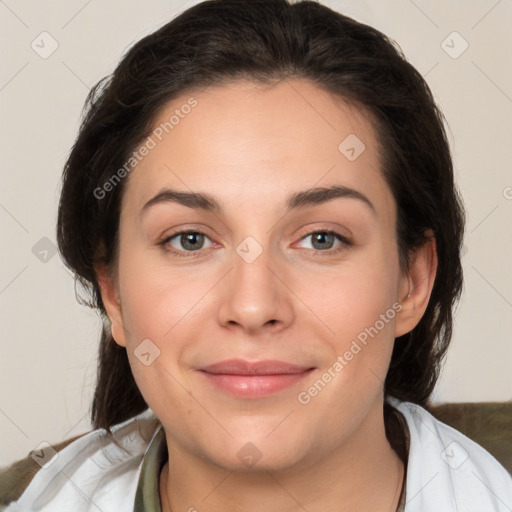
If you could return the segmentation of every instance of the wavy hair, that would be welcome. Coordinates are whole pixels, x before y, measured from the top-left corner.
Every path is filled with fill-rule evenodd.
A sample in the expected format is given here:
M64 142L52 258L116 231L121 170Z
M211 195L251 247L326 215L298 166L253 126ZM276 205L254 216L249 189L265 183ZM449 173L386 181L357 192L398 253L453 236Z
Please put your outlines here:
M100 340L97 380L91 413L93 427L107 429L142 412L147 406L133 378L125 348L118 346L112 338L99 288L96 271L98 265L105 265L116 275L120 207L125 181L121 180L103 199L93 192L122 167L133 151L150 133L154 119L166 102L191 90L243 78L262 83L272 83L290 78L306 79L368 112L375 127L381 152L381 170L395 198L397 207L397 237L401 269L407 270L408 255L426 242L426 230L432 229L436 240L439 263L431 297L424 316L412 331L396 339L390 365L385 382L385 393L427 407L452 335L453 310L462 290L462 271L460 253L464 228L464 209L455 185L451 153L444 126L445 120L424 78L406 59L396 43L377 30L312 1L264 0L207 0L190 8L153 33L137 42L123 57L114 72L96 84L87 97L79 132L65 165L57 224L58 247L65 263L88 293L88 305L98 310L105 321Z

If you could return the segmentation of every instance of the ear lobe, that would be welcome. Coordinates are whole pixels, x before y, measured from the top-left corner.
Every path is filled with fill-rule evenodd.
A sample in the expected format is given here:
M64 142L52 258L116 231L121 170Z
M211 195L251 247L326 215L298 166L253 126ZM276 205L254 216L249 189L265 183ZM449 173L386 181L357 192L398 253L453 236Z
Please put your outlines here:
M409 270L407 275L403 277L400 293L402 309L396 317L395 330L395 337L401 336L411 331L419 322L423 316L427 308L434 284L437 271L438 260L437 256L436 241L432 231L430 229L425 233L428 238L425 243L410 255L409 264Z
M112 337L117 344L126 347L126 338L119 295L118 289L112 278L105 267L95 269L100 289L101 297L110 321Z

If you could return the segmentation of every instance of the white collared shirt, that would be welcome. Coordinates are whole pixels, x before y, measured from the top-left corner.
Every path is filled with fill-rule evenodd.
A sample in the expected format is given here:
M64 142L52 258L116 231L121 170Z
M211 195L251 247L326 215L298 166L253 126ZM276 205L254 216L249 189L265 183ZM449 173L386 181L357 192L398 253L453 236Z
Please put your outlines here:
M117 440L127 451L123 451L112 442L103 430L95 430L81 437L64 448L36 474L18 501L7 506L4 512L106 512L133 511L143 461L151 443L162 426L152 411L148 410L112 429ZM405 512L512 512L512 476L490 453L461 433L436 419L423 408L415 404L387 397L387 401L404 416L409 430L409 449L406 481Z

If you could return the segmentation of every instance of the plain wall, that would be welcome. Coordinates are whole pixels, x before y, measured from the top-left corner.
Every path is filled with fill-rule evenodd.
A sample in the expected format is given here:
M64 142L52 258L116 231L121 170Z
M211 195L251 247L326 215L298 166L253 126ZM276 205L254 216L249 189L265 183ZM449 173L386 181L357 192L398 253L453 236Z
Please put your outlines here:
M0 428L2 435L0 466L26 455L42 441L53 443L91 429L88 416L95 375L100 323L97 314L76 302L73 279L54 252L55 248L55 226L62 168L75 137L85 96L92 85L112 71L127 48L194 3L166 0L57 1L36 3L25 0L0 2L1 35L4 58L0 78L2 181L0 197L0 220L3 251L0 272L0 306L2 333L0 368ZM464 294L456 315L455 333L442 376L435 393L435 401L511 401L512 325L512 189L510 125L512 110L511 34L512 4L506 1L342 0L321 2L378 29L398 42L408 60L424 75L448 121L457 179L468 213L464 260L465 280ZM42 31L47 31L59 46L49 58L43 58L30 46L34 40L39 52L50 51L52 42ZM466 43L470 46L454 59Z

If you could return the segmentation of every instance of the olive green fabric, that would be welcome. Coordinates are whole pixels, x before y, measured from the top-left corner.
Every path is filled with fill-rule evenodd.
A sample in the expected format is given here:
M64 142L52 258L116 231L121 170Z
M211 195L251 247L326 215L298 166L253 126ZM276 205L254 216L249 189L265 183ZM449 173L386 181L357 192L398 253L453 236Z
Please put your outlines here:
M159 496L159 478L162 468L168 459L168 454L165 436L163 428L159 426L159 429L147 450L141 470L135 500L134 512L161 512ZM397 512L405 512L406 495L405 491L406 487L407 461L410 441L410 437L406 421L400 412L393 408L394 414L401 432L401 437L403 444L402 450L405 464L405 470L404 481Z
M512 401L505 402L454 403L431 405L426 409L440 421L461 432L491 453L504 467L512 476Z
M142 466L135 498L134 508L133 512L161 512L159 496L159 476L162 468L168 459L167 445L164 431L162 427L160 426L147 451Z
M0 512L9 504L19 498L37 472L42 467L31 457L32 451L26 458L21 459L6 467L0 468ZM77 439L86 434L86 433L67 439L57 444L52 444L52 448L58 452Z
M438 419L466 435L488 451L512 474L512 402L451 403L436 405L431 405L425 408ZM0 468L0 512L7 505L20 497L40 467L29 454L26 458L20 460L7 467ZM165 462L161 454L167 456L167 449L162 429L154 438L148 450L148 460L153 460L153 465L145 460L145 469L140 473L146 475L145 479L139 480L140 494L138 506L146 506L146 509L135 509L136 512L160 512L158 497L158 493L154 493L157 497L156 503L150 503L149 499L150 493L149 489L153 486L153 491L158 488L158 473ZM59 451L81 436L77 436L52 445L55 450ZM151 473L154 477L151 483ZM136 495L139 496L139 488Z
M159 427L159 431L155 435L144 457L144 461L142 466L135 498L135 503L133 512L161 512L159 486L159 478L162 468L168 459L168 454L166 440L163 428ZM410 438L406 422L401 413L394 409L394 413L401 418L400 423L403 429L404 438L405 462L405 468L407 468L407 457L409 449ZM396 512L404 512L405 508L406 498L405 490L406 486L406 479L404 474L404 481L399 504Z

